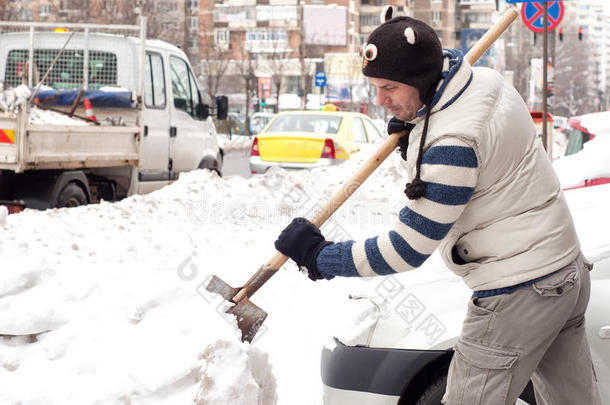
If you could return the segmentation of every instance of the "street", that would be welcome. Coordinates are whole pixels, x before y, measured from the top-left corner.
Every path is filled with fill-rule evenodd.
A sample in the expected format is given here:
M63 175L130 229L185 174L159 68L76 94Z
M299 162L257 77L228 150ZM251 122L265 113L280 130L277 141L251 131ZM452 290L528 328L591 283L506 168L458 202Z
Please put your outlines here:
M224 157L222 173L224 177L235 175L241 176L245 178L250 178L251 174L248 165L249 149L236 149L227 151Z

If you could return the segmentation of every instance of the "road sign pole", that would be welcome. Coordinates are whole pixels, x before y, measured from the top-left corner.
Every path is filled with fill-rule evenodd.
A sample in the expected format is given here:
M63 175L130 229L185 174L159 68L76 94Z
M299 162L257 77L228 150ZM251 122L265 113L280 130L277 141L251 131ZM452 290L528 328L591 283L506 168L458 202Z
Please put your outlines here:
M542 96L543 104L543 143L547 152L552 161L552 147L548 131L547 123L548 105L548 2L543 2L544 10L543 33L543 92Z

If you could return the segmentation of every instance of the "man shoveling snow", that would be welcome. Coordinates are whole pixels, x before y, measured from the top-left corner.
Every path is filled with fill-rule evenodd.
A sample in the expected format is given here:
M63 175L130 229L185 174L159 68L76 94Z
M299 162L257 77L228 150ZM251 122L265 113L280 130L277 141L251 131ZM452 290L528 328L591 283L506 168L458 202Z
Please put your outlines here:
M399 220L390 232L366 240L334 243L325 240L318 228L303 218L297 218L280 234L275 247L307 270L312 280L387 275L418 268L438 247L448 268L461 277L474 292L449 371L447 388L443 402L447 404L513 404L531 377L539 403L576 403L601 404L584 327L584 316L590 292L589 265L583 257L571 217L556 175L538 139L527 108L517 92L495 71L485 68L471 68L459 51L443 50L434 30L422 22L408 17L392 17L392 9L388 7L384 23L371 33L362 50L362 72L378 90L378 103L395 114L387 131L391 133L406 129L411 133L401 138L400 151L407 164L412 181L406 185L405 193L410 201L399 213Z

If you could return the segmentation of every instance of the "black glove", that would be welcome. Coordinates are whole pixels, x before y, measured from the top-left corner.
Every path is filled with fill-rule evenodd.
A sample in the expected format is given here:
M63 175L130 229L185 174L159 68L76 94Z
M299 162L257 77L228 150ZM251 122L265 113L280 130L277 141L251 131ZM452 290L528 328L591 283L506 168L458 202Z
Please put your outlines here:
M317 227L305 218L294 218L292 222L282 231L275 243L275 248L295 261L298 266L307 268L308 273L308 277L314 281L325 278L318 272L316 261L318 255L322 248L334 243L326 240ZM334 278L332 276L327 279Z
M402 136L399 140L399 152L402 158L406 161L407 155L406 157L409 141L409 136L411 131L416 125L397 119L396 117L392 117L392 119L388 122L387 131L390 135L407 129L408 133Z

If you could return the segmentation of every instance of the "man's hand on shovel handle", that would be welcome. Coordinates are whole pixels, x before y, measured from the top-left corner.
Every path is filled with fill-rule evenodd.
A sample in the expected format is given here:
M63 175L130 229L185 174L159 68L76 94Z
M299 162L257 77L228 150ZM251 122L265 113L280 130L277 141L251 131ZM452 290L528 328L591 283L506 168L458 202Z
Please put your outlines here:
M294 218L292 222L282 231L275 243L276 249L296 262L299 267L305 267L308 273L308 277L313 281L326 278L319 273L317 267L316 260L320 251L325 247L333 243L326 240L317 227L305 218ZM328 279L334 278L331 275Z

